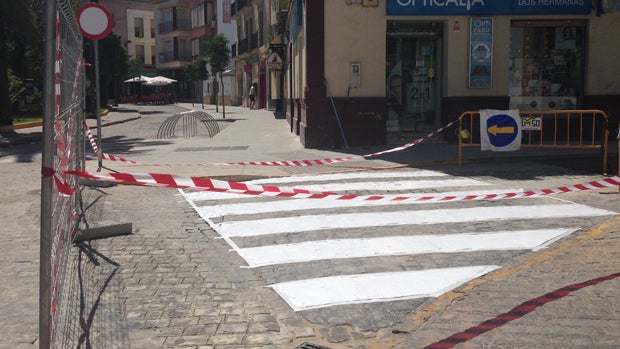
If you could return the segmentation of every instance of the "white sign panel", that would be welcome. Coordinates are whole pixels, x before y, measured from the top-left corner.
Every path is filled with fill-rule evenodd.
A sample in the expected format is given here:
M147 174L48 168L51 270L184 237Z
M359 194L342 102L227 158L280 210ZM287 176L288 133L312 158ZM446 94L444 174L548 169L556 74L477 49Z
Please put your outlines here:
M480 111L480 133L481 151L489 150L494 151L512 151L519 150L521 145L521 121L518 110L498 110L486 109Z

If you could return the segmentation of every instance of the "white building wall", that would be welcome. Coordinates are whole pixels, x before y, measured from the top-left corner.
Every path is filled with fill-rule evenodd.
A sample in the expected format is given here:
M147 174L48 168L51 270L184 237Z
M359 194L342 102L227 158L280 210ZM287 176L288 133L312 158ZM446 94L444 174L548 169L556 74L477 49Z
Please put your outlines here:
M157 62L152 62L152 57L155 56L155 52L152 52L152 48L155 47L155 38L151 37L151 23L154 22L154 11L147 11L127 8L127 40L130 41L127 46L127 53L132 57L136 57L136 45L143 45L144 47L145 65L153 65ZM140 38L135 36L135 18L143 18L144 33L144 37Z

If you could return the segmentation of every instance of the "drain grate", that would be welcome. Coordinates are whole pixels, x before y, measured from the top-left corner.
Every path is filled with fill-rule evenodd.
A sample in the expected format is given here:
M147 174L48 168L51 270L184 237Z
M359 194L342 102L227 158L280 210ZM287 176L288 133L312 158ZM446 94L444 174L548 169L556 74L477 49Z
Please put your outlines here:
M330 349L330 348L306 342L297 347L294 349Z

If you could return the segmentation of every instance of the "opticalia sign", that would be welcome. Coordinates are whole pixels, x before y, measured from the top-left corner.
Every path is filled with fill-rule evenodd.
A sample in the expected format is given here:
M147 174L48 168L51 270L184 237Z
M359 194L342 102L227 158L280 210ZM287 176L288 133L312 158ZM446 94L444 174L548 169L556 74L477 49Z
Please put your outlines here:
M387 15L482 15L505 14L589 14L591 11L591 0L512 0L508 1L486 0L386 0L387 8Z

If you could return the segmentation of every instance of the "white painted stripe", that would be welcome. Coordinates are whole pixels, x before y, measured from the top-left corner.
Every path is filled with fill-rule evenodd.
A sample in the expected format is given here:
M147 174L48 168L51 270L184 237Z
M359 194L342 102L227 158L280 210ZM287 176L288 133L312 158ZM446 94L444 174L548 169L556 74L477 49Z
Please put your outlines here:
M320 184L305 184L298 186L300 188L312 191L342 191L365 190L371 190L381 192L396 190L410 190L440 187L455 187L460 186L464 187L489 185L490 184L476 180L464 178L452 178L450 179L426 180L401 180L383 181L361 182L348 182Z
M389 178L408 178L431 177L441 177L448 176L448 174L442 172L427 170L416 170L414 171L375 171L353 172L313 175L307 175L261 179L252 180L246 182L253 184L265 184L286 183L290 183L326 181L335 181L355 179Z
M326 215L311 215L243 221L236 221L219 223L213 227L224 237L239 237L286 233L295 233L312 230L403 225L451 223L519 219L531 219L612 215L617 213L578 204L570 205L557 204L555 205L500 206L492 207L480 207L453 209L425 210L386 212L336 214Z
M270 286L296 311L327 307L337 305L362 303L379 302L430 297L436 297L455 288L468 281L488 273L499 268L499 266L490 265L486 266L476 266L396 272L335 276L278 283Z
M379 206L413 204L423 204L438 203L435 201L396 201L380 200L376 201L368 200L336 200L302 199L279 198L273 201L267 201L240 203L197 206L197 211L202 215L208 217L219 217L227 215L260 214L259 213L316 209ZM416 195L427 196L477 195L515 193L523 192L521 189L507 189L505 190L463 191L459 191L436 193L416 193ZM241 198L238 194L228 194L228 198L218 195L228 193L206 192L193 192L184 194L187 200L194 202L208 200Z
M369 257L403 255L412 255L432 253L453 253L496 250L511 250L534 249L559 238L573 233L577 229L542 229L540 230L505 231L482 233L471 233L439 235L398 236L373 238L324 240L246 248L242 248L238 252L250 267L331 259L360 258Z

